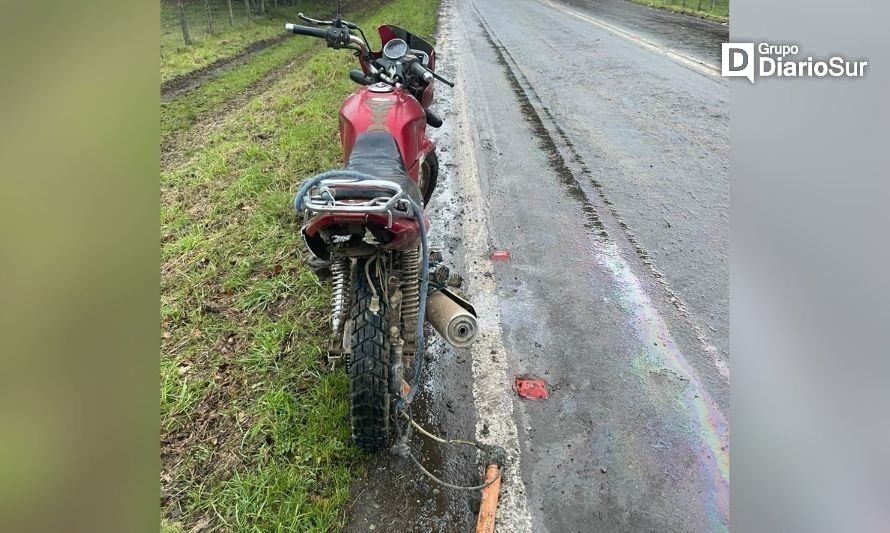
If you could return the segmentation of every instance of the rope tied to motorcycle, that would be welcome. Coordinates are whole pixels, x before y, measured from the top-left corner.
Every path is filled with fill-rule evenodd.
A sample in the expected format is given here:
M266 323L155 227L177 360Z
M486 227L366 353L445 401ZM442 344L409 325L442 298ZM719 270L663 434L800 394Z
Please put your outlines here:
M406 429L404 433L400 425L396 422L396 429L399 435L398 440L392 451L397 455L409 458L418 469L428 478L442 487L456 490L473 491L484 490L500 480L506 467L506 452L502 447L483 444L477 441L470 441L458 439L444 439L428 431L411 418L410 407L400 414L407 420ZM452 484L439 478L425 468L419 460L413 454L408 446L407 442L411 435L411 428L416 429L423 435L438 443L450 445L460 445L474 447L484 453L486 465L497 465L498 469L497 475L483 484L470 486Z

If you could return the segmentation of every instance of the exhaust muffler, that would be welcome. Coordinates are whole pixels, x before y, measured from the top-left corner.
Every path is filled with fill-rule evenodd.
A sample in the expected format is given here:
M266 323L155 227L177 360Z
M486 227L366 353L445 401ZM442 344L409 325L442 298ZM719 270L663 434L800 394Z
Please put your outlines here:
M440 289L430 294L427 301L426 312L426 319L441 336L451 345L458 348L465 348L471 345L478 334L477 315L472 305L468 302L446 289Z

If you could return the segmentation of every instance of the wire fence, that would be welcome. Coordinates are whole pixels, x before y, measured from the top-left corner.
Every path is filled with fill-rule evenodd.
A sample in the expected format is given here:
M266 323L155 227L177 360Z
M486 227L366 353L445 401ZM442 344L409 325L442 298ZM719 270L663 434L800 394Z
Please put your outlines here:
M268 26L273 23L292 18L306 2L298 0L161 0L161 41L169 46L187 46L210 38L224 36L234 30L243 30L261 26Z
M698 15L708 15L721 18L728 19L729 15L729 0L649 0L645 1L637 0L633 0L638 3L644 3L656 7L667 8L671 10L681 12Z

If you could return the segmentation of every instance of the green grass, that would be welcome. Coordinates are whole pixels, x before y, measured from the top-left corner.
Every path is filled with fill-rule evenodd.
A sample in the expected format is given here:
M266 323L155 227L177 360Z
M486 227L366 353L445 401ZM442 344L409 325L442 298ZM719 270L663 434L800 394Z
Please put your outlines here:
M294 22L299 11L318 9L319 2L296 2L294 7L286 6L284 1L279 2L280 6L276 9L272 7L272 1L267 1L268 12L263 14L255 13L248 18L243 0L232 0L234 25L230 22L227 2L223 0L210 0L214 34L209 33L208 17L203 0L183 0L193 45L185 45L180 27L176 2L171 0L161 0L160 50L160 70L162 83L170 79L204 67L218 60L234 56L250 45L258 41L282 35L284 22Z
M184 167L161 174L161 350L160 375L162 531L188 531L198 525L229 531L330 531L342 528L349 484L363 469L363 455L350 444L347 406L348 382L343 372L326 370L324 348L328 292L304 265L298 223L290 211L289 202L303 178L341 164L336 115L342 99L356 87L346 76L355 61L349 52L320 49L233 115ZM428 37L434 31L438 0L397 0L355 18L367 29L381 23L397 24ZM266 56L257 56L249 68L275 68ZM237 93L236 81L224 86ZM210 105L197 113L213 111Z
M278 45L271 47L256 54L249 62L226 71L195 89L171 101L161 103L160 114L160 135L162 144L170 140L173 135L192 126L202 118L210 115L221 106L272 72L296 58L324 50L324 44L317 39L295 36ZM351 20L361 20L366 17L373 11L373 7L366 7L345 13L344 18ZM307 85L300 90L309 90ZM299 3L302 9L305 3Z
M715 0L712 5L712 0L629 0L636 3L652 7L694 16L708 20L719 22L729 22L729 0Z
M311 50L323 50L323 44L316 40L294 38L260 52L249 62L229 70L223 73L194 90L171 101L162 103L160 113L160 127L161 141L165 142L174 134L192 126L202 117L206 116L274 70L280 68L289 61Z

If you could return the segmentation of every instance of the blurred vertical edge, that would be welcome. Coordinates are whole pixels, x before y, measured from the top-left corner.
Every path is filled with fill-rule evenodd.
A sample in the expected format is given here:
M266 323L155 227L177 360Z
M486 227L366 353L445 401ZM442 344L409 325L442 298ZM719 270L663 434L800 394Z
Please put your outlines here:
M4 68L0 81L0 160L3 166L0 245L0 335L3 357L0 387L0 531L157 531L158 461L157 375L158 317L158 83L157 46L160 7L157 2L78 1L4 2L0 28L0 51Z
M887 242L890 153L887 142L890 49L886 43L887 5L861 0L840 5L826 2L750 0L732 2L731 41L738 42L796 43L803 58L839 55L871 61L864 79L762 79L755 83L731 78L731 185L732 219L731 247L732 453L732 526L735 531L786 532L887 531L890 459L884 448L890 434L888 419L890 354L886 337L890 296Z

